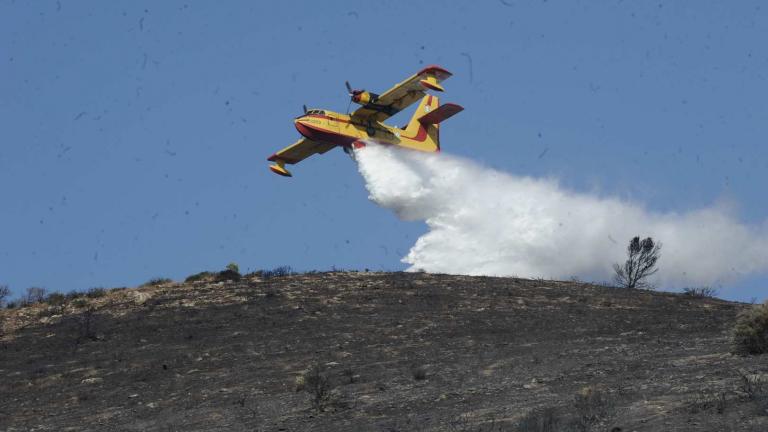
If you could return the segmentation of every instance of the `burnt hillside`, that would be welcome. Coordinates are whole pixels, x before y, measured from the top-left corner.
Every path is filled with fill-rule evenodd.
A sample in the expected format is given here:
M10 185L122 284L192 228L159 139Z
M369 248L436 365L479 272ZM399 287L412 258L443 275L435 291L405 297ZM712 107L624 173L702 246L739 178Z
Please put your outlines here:
M743 389L744 377L768 374L767 356L742 357L730 354L729 330L743 305L715 299L693 298L678 294L609 288L574 282L421 274L336 272L219 282L209 279L187 284L171 283L112 291L101 297L70 300L59 305L42 304L0 311L4 325L0 353L0 430L183 431L201 430L242 431L439 431L539 430L532 425L543 418L560 425L555 430L684 431L768 431L768 404Z

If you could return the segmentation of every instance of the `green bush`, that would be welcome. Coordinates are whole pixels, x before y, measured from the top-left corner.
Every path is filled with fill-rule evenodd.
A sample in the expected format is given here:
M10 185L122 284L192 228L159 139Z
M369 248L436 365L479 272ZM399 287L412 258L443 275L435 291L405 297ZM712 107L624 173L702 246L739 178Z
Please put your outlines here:
M216 281L239 281L242 277L239 271L239 267L236 263L232 262L226 266L225 270L221 271L216 274Z
M234 271L230 269L227 269L217 273L216 278L217 281L228 281L230 280L235 281L239 281L242 277L239 272Z
M734 329L733 341L736 351L743 354L761 354L768 353L768 300L761 305L754 306L744 311L738 317Z

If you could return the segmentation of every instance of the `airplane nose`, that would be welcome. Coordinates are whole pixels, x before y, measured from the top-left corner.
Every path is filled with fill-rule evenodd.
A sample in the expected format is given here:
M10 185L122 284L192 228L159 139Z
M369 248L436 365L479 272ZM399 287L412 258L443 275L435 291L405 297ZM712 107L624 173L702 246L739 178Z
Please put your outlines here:
M308 138L311 133L312 135L312 130L308 125L306 121L302 119L296 119L295 122L295 126L299 133Z

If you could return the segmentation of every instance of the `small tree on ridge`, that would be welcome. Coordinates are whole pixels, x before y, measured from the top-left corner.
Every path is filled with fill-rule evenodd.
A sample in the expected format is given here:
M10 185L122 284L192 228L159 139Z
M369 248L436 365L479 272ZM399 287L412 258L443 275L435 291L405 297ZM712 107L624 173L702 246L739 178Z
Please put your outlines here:
M0 285L0 307L4 306L7 298L10 296L10 290L8 286L6 285Z
M615 273L614 279L618 286L626 288L637 288L648 289L652 286L647 282L647 278L658 271L657 265L660 255L661 243L654 243L653 239L649 237L641 240L638 235L631 239L627 248L628 258L623 265L616 263L613 266Z

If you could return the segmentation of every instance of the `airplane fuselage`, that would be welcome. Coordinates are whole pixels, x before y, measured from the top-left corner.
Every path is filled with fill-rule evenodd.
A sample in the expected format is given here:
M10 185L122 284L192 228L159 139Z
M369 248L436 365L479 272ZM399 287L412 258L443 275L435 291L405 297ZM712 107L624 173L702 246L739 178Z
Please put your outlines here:
M305 137L313 141L328 143L344 147L362 147L366 141L371 141L385 145L394 145L421 151L435 151L434 146L429 143L427 128L420 124L415 127L410 127L403 129L385 124L381 122L366 122L358 120L351 116L326 110L310 110L307 114L294 120L296 129Z

